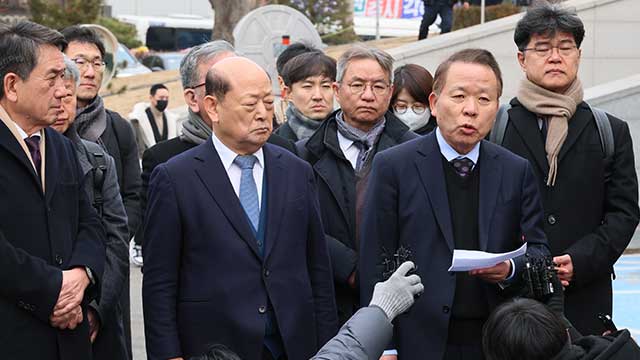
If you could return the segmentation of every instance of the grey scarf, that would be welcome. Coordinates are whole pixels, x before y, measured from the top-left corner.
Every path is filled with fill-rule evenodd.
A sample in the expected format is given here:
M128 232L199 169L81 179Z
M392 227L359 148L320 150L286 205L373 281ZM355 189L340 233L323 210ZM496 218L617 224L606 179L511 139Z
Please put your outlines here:
M78 110L75 120L77 131L80 137L87 140L98 143L100 137L106 129L107 124L106 113L102 99L99 95L94 100L85 107Z
M193 112L190 108L188 111L188 118L183 124L181 139L188 142L198 145L203 143L212 135L212 129L204 121L199 115Z
M308 117L304 115L297 109L293 103L289 102L289 105L287 109L286 114L287 122L299 140L307 139L319 128L322 123L322 120L315 120Z
M339 111L336 115L336 120L338 132L347 139L354 141L354 143L360 150L358 157L356 168L356 172L360 172L370 161L373 153L374 146L385 128L386 120L383 116L367 133L346 123L343 119L343 112Z

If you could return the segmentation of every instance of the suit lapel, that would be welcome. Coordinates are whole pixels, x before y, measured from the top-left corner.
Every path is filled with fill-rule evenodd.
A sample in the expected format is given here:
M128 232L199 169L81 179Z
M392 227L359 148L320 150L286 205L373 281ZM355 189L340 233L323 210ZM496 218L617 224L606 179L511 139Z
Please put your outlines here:
M484 140L481 144L479 161L480 171L479 200L479 224L478 234L480 250L486 251L489 239L489 229L496 205L499 190L501 185L502 173L502 166L498 158L498 154L489 146L485 146Z
M334 199L339 206L343 218L346 224L350 224L351 219L349 209L345 203L346 193L345 195L346 186L341 180L341 175L342 171L339 167L341 161L332 156L329 152L325 152L321 158L313 165L314 169L319 176L327 185Z
M567 137L561 148L559 154L558 159L559 163L564 157L567 153L573 146L593 116L587 106L582 106L583 102L577 106L574 116L570 120L568 125L568 132Z
M264 255L264 261L266 262L271 251L277 241L281 223L284 217L283 213L287 196L286 170L280 152L275 153L269 144L265 144L263 148L265 163L264 181L267 181L267 208L265 230L266 228L265 237L266 247Z
M443 166L440 152L437 143L435 132L433 132L424 138L422 147L418 151L419 155L415 163L421 180L430 200L432 209L434 213L441 231L443 234L447 244L452 252L455 248L449 203L448 199Z
M4 147L7 151L11 154L21 163L25 166L27 171L31 174L31 177L39 189L42 191L42 187L38 176L31 162L25 153L18 141L10 130L3 121L0 121L0 146Z
M537 165L543 174L547 175L549 168L548 162L546 156L545 146L542 139L536 115L523 107L513 107L509 113L509 118L513 125L520 135L521 138L533 156Z
M204 144L199 146L199 150L194 157L196 162L195 171L197 175L203 183L214 200L231 225L252 250L259 259L260 255L256 240L246 215L234 190L229 179L226 171L212 142L211 137Z
M72 168L67 164L58 164L56 160L60 157L57 152L61 150L53 143L59 139L55 139L51 134L53 130L47 127L45 130L46 135L45 144L46 148L45 153L45 194L47 205L51 200L55 192L59 178L60 167L67 165L67 168Z

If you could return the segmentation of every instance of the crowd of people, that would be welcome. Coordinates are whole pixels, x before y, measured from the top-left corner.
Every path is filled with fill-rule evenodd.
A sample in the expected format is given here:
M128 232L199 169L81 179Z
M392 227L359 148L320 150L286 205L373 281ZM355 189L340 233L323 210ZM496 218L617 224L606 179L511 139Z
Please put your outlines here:
M577 14L558 5L542 4L529 8L515 29L516 56L524 73L516 97L500 107L503 79L497 60L484 48L455 51L432 72L414 63L394 68L394 59L382 50L354 44L335 60L305 43L293 43L277 58L278 79L272 79L259 65L235 52L232 45L220 39L191 48L179 70L188 114L181 122L168 111L169 89L161 83L150 87L149 102L138 104L126 119L105 107L99 94L105 69L105 49L98 35L89 28L74 25L59 32L31 22L0 26L0 164L0 314L6 325L0 331L5 359L131 359L129 260L143 268L142 294L147 358L152 359L471 359L638 359L640 350L626 330L612 332L597 317L612 312L612 267L627 246L639 222L638 189L631 135L626 122L587 105L578 73L585 28ZM526 254L487 267L463 272L448 271L454 248L504 253L527 243ZM550 298L530 295L530 262L552 258ZM280 83L281 100L272 93L272 80Z

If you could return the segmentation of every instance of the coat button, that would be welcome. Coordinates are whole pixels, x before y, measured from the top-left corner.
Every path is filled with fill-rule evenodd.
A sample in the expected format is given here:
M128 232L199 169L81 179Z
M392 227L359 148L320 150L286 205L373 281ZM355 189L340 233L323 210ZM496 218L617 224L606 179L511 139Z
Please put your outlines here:
M547 222L551 225L552 225L556 224L557 220L554 214L550 214L547 218Z
M25 304L21 299L18 303L18 307L25 309Z
M266 313L266 306L262 305L260 307L259 305L258 311L261 315L262 314Z
M450 310L449 306L445 306L447 305L443 306L442 310L444 314L448 314Z
M63 259L61 255L57 254L55 256L55 261L57 265L61 266L63 263Z
M270 270L269 270L265 268L263 274L264 272L264 276L266 277L269 277L270 275Z

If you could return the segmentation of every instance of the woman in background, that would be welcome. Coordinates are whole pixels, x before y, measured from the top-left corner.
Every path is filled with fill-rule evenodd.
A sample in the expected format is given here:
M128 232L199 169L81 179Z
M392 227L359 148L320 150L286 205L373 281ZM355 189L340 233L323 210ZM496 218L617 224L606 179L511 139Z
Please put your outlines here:
M391 111L414 132L420 135L425 135L431 132L437 126L435 118L431 116L428 98L432 90L433 78L431 74L424 67L414 64L408 64L397 68L394 72L394 89L391 100Z

